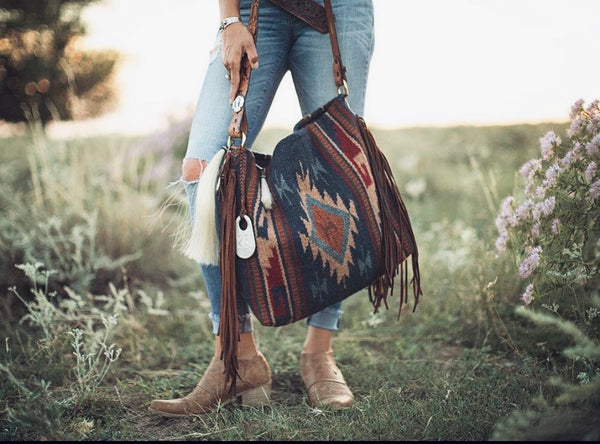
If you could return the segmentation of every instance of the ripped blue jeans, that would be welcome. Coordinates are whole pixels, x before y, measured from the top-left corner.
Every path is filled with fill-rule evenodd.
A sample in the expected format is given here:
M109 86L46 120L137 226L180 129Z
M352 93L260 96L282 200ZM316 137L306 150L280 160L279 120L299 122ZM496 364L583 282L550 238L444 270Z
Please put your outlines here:
M295 17L266 0L260 2L257 47L260 67L252 72L248 94L245 102L248 125L246 147L251 148L264 122L276 91L284 75L290 70L303 116L310 113L337 95L337 88L333 80L332 67L332 56L329 35L320 33ZM232 113L228 98L230 86L225 67L221 63L221 36L219 32L193 118L185 159L197 159L208 162L220 148L226 144L228 136L228 127ZM347 68L347 77L349 89L348 103L357 114L363 114L368 72L374 45L374 28L373 6L371 0L332 0L332 6L336 19L336 28L343 62ZM202 264L201 269L210 301L214 335L219 333L221 280L219 266ZM341 303L337 303L307 318L307 325L338 331L342 313ZM237 301L241 332L252 332L252 323L250 309L244 301ZM182 178L190 205L190 214L194 216L194 204L199 180L186 180ZM242 21L247 24L251 0L241 0L240 4Z

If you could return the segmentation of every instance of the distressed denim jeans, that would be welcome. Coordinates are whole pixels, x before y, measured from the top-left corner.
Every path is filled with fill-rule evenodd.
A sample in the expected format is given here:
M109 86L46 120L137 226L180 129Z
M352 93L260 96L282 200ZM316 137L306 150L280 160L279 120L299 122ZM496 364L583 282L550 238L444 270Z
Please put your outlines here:
M291 72L302 115L310 113L337 95L337 88L333 80L332 67L333 61L329 35L320 33L305 23L266 0L261 0L259 11L257 45L259 68L252 71L248 95L245 102L248 125L246 147L251 148L264 122L279 84L287 71ZM232 113L229 98L230 84L226 77L226 70L221 61L221 35L219 32L202 88L193 119L185 158L209 161L219 149L227 143L228 127ZM349 89L348 103L357 114L363 114L369 66L374 45L374 21L372 0L331 0L336 20L336 29L343 62L347 69L347 78ZM219 267L215 265L200 265L210 302L214 333L219 334L221 281ZM307 318L308 325L337 331L342 313L341 303L337 303ZM238 309L241 333L253 331L249 306L238 299ZM189 200L190 214L194 215L194 205L198 182L182 180ZM251 0L240 0L242 22L248 23Z

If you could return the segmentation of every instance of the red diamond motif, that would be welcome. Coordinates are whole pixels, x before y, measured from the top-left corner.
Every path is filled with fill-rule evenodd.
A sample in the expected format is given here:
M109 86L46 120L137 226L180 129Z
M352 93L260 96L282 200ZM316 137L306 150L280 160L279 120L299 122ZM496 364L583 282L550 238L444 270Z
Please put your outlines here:
M341 254L344 246L344 219L337 215L330 213L324 208L316 205L312 205L312 211L314 227L314 233L321 241L327 245L338 254Z

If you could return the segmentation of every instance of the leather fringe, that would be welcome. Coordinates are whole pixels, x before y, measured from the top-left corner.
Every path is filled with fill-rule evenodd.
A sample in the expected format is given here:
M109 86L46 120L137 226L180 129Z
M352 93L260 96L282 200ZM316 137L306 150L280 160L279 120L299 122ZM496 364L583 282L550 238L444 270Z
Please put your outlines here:
M221 173L220 194L221 207L220 211L221 219L220 230L221 236L220 249L221 289L221 314L219 332L222 351L221 358L224 362L226 387L230 383L230 392L235 394L238 371L237 354L238 343L240 339L239 334L239 324L236 295L237 291L236 270L236 243L235 236L236 230L235 226L236 212L236 173L231 169L232 155L229 151L225 156Z
M382 237L384 256L384 266L383 275L368 287L370 301L374 307L374 313L378 312L382 301L388 309L387 296L393 294L394 278L399 272L400 276L400 300L398 316L400 316L403 304L408 303L408 265L406 260L409 254L412 256L412 263L413 277L411 281L415 300L413 311L415 311L422 291L420 284L420 274L418 262L418 249L411 225L408 212L401 197L388 162L384 155L378 147L374 138L362 117L357 117L361 134L366 146L366 150L376 187L379 203L382 228ZM402 228L396 229L392 221L399 218L407 222L406 230L409 237L409 243L414 245L414 251L405 253Z

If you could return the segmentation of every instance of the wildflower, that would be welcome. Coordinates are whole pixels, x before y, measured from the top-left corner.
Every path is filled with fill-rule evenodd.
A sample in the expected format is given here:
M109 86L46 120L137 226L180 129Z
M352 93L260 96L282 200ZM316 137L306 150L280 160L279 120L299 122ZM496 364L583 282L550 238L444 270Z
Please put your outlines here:
M548 160L553 154L552 149L554 145L561 145L561 140L553 131L549 131L546 135L540 138L540 144L542 156L543 160Z
M583 109L584 100L583 99L579 99L572 105L570 113L570 120L574 120Z
M584 174L586 179L591 184L595 176L597 167L596 163L592 160L586 169L586 170Z
M590 196L593 200L597 200L600 195L600 179L594 182L591 186L589 191L590 195Z
M524 293L522 294L521 298L525 305L529 305L532 302L533 298L533 285L531 282L526 288Z
M532 159L528 161L521 167L520 172L524 178L528 179L529 178L542 168L542 164L540 160L538 159Z
M541 186L536 190L537 194L540 199L544 197L546 190L554 185L561 171L561 169L557 162L548 168L546 172L544 181L543 181Z
M540 223L538 220L537 223L536 221L532 227L532 231L531 229L532 236L534 239L539 237L540 229Z
M527 196L531 196L533 194L533 190L535 186L535 184L533 181L529 181L526 185L525 189L525 193Z
M512 204L516 201L513 196L508 196L503 202L501 207L501 211L496 220L496 225L499 231L502 232L506 230L507 226L513 226L515 225L512 208Z
M583 129L584 129L586 121L585 116L580 115L575 119L572 122L568 130L567 131L567 135L572 138L579 136Z
M519 267L519 273L521 277L525 279L531 275L534 270L539 266L540 259L540 255L543 249L539 246L532 248L529 255L524 259Z
M577 160L577 156L574 150L569 150L571 151L568 151L560 162L561 167L566 168L570 167Z
M501 214L503 214L507 215L511 213L512 213L512 204L514 204L515 200L516 199L512 196L507 196L509 197L505 198L502 204L501 210Z
M536 195L539 199L543 199L545 196L546 191L546 187L542 184L536 188Z
M551 229L552 233L556 235L559 233L560 221L558 218L554 218L556 219L553 219L551 225Z
M505 230L500 233L500 234L495 243L496 248L500 253L505 252L508 239L508 232Z
M587 113L592 114L599 108L600 100L598 99L594 99L590 104L587 109L586 108Z
M522 221L528 218L534 205L531 199L527 199L516 209L514 215L516 222Z
M583 148L581 143L578 141L576 141L573 145L572 151L576 157L576 160L579 160L581 157L583 152Z
M545 216L549 216L552 212L554 210L555 204L556 201L554 196L551 196L545 200L540 204L540 208L543 215Z
M590 157L596 156L600 150L600 133L594 136L590 142L588 142L585 148L587 152Z

